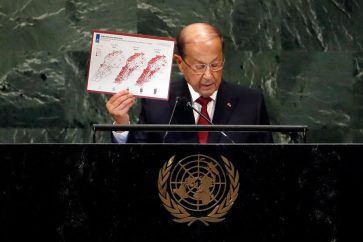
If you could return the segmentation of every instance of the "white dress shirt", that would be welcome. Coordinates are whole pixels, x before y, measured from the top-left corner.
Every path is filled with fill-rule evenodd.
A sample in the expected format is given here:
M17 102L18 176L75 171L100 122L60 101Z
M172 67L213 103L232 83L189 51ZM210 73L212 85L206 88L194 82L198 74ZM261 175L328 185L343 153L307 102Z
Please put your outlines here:
M208 104L207 107L207 111L210 119L212 122L215 109L216 100L217 94L218 91L216 91L210 96L211 100ZM195 101L200 97L200 94L194 91L194 90L188 83L188 87L191 95L192 100L192 104L194 108L196 108L200 113L201 111L202 105ZM197 123L199 118L199 114L195 111L193 111L194 116L195 120L195 123Z

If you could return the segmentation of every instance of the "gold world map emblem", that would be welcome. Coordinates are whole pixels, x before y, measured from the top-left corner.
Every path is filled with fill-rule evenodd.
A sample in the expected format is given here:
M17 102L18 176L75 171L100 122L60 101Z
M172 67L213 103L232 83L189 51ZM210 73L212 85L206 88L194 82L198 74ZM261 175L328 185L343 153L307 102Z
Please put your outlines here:
M221 160L218 161L208 156L200 154L196 154L184 158L174 163L175 156L171 157L163 166L159 172L158 184L159 196L164 206L173 216L175 222L182 223L188 223L189 226L196 221L200 221L207 225L218 222L223 221L225 216L230 209L237 198L239 187L239 176L238 172L227 158L220 156Z

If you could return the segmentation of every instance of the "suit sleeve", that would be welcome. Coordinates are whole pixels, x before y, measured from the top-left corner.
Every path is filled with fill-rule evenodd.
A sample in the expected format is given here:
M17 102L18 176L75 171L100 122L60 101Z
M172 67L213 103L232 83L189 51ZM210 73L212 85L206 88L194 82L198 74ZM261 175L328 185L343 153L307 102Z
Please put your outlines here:
M147 143L148 141L148 137L149 133L147 132L135 131L131 131L133 132L129 132L126 143ZM143 98L141 101L141 111L139 117L138 124L143 124L147 123L145 112L145 101Z

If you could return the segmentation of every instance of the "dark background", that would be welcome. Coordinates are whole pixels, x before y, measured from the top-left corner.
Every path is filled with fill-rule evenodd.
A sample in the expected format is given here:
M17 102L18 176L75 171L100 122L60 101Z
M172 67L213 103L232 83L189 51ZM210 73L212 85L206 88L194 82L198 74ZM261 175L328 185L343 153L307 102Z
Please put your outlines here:
M264 92L272 124L303 124L309 126L308 142L338 143L342 142L355 143L363 141L363 80L362 75L363 49L363 0L204 0L197 1L163 0L90 0L45 0L37 1L19 0L15 1L1 0L0 6L0 143L84 143L91 142L91 123L112 123L105 109L105 102L110 96L86 93L86 75L92 29L96 29L172 37L176 35L183 26L193 22L209 22L220 28L226 41L226 63L224 78L231 81L260 89ZM284 143L290 143L289 137L278 135L274 140ZM105 134L99 141L109 141L109 136ZM133 110L132 119L136 121L137 108ZM174 66L174 77L179 75Z

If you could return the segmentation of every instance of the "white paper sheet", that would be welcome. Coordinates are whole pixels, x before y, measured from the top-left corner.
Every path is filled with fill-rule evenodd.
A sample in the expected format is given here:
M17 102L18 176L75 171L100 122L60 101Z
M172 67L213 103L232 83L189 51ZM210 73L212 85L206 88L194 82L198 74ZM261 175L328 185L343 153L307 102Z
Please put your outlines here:
M169 88L171 73L174 48L174 39L154 36L149 36L116 32L112 32L93 30L92 41L89 66L87 92L112 93L116 93L121 90L127 89L136 96L147 98L164 99L168 99Z

